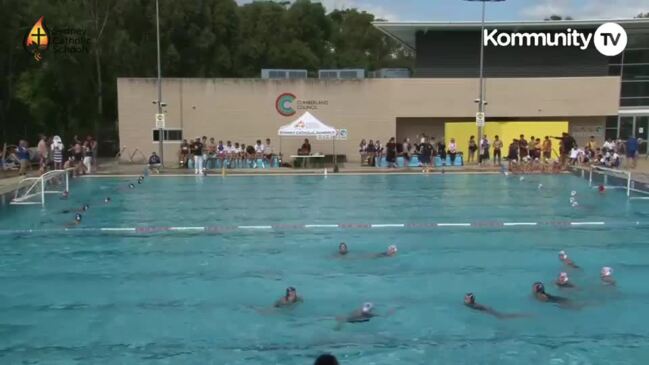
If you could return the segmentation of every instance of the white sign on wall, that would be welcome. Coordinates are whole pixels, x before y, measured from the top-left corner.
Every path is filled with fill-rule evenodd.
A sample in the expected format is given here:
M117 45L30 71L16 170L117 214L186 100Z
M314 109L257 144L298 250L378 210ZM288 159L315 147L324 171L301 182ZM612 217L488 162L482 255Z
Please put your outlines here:
M164 129L165 127L165 114L155 114L155 125L157 129Z
M485 113L483 112L480 112L476 113L476 125L479 127L483 127L485 124Z
M347 140L348 138L348 131L345 127L341 129L336 129L336 140ZM316 138L318 140L332 140L332 136L321 135L317 135Z

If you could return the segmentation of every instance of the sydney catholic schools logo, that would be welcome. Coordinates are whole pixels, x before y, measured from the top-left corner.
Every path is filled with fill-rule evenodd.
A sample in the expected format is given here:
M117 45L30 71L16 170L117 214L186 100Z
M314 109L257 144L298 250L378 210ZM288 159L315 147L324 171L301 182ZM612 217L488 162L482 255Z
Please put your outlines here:
M51 47L55 54L68 53L66 54L81 53L89 53L90 40L87 36L87 31L82 28L75 28L71 27L49 30L45 23L44 16L41 16L28 32L26 32L23 41L23 48L39 63L44 57L44 53Z
M43 16L41 16L31 29L25 34L23 45L26 51L33 56L36 61L40 61L43 58L42 53L48 50L50 44L50 40L49 33L45 25Z

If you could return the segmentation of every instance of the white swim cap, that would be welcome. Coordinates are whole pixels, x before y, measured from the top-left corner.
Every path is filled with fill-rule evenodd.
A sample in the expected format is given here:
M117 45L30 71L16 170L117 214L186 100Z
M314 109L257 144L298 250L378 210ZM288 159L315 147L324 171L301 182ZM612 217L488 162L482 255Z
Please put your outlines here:
M525 179L524 176L522 176L518 179L521 181L523 181Z
M560 250L562 251L559 251L559 256L563 258L567 258L568 257L566 252L564 250Z
M572 203L572 207L577 207L579 205L577 201L575 201Z
M563 280L563 281L567 281L569 280L568 275L566 272L561 272L559 276L559 278Z
M509 172L507 171L505 171L504 174L505 176L509 176Z
M571 196L575 196L577 193L577 192L573 190L572 192L571 190Z
M543 184L539 184L538 187L538 189L541 189L543 186Z
M369 313L373 308L373 304L371 302L367 302L363 304L362 308L362 312L365 313Z
M601 272L601 276L611 276L613 272L612 268L610 267L602 267Z
M573 197L571 197L570 200L571 203L577 200Z
M388 251L392 251L397 252L398 250L396 245L391 245L388 247Z

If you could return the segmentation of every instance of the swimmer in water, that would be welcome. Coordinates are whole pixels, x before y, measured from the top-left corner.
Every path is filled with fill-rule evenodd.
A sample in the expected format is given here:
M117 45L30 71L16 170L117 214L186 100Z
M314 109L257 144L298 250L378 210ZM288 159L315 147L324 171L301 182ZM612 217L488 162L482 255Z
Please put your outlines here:
M336 326L336 330L340 330L345 323L363 323L368 322L374 317L381 316L373 311L374 306L371 302L365 302L360 309L357 309L347 315L337 317L338 325ZM384 316L388 316L394 313L395 309L388 311Z
M75 216L74 221L71 222L67 224L66 223L66 227L72 227L80 224L82 220L82 216L80 213L76 213Z
M566 265L570 267L578 269L579 267L570 259L565 251L561 250L559 253L559 259Z
M377 253L379 254L374 255L375 258L390 257L397 255L398 249L396 245L390 245L385 252Z
M546 293L543 283L539 282L535 282L532 287L532 291L535 298L540 301L543 302L557 303L560 304L567 303L569 300L566 298L552 295Z
M611 267L602 267L600 274L601 282L603 285L614 286L616 285L616 281L613 277L612 275L613 271Z
M475 299L475 295L472 293L467 293L464 297L464 305L472 309L486 313L495 316L496 318L503 319L523 317L525 315L515 314L504 314L497 311L487 306L477 303Z
M135 187L135 185L131 183L128 185L129 190L130 189L134 189Z
M606 189L604 185L599 185L598 188L599 193L605 193L606 191Z
M560 288L575 288L575 285L570 282L568 275L566 272L561 272L559 276L555 281L555 284Z
M348 254L348 248L345 242L341 242L339 245L339 247L338 252L339 256L344 256Z
M84 204L83 206L78 209L74 210L69 209L63 210L60 212L63 214L68 214L74 212L84 212L88 210L89 209L89 205L88 204Z
M137 183L140 184L142 184L142 181L144 180L138 179Z
M111 202L111 198L110 197L106 197L104 200L105 201L103 202L107 204Z
M297 295L296 289L294 287L290 287L286 289L285 296L277 300L274 305L275 308L289 307L295 304L303 302L303 299Z
M60 199L63 200L67 200L69 196L69 192L67 191L68 190L64 191L61 195Z

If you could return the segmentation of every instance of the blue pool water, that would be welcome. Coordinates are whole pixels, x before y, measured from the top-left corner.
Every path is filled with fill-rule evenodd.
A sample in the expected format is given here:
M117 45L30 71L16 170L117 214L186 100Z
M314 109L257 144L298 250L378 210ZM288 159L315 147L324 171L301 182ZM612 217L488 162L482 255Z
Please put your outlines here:
M648 203L627 200L621 191L599 194L574 176L529 176L522 182L518 177L457 175L287 177L151 177L133 190L124 189L131 179L96 178L74 181L69 201L50 197L46 208L1 206L0 216L0 364L310 364L319 353L332 352L345 364L641 364L649 357L649 291ZM224 232L100 232L97 227L235 226L300 225L308 224L360 224L346 228L234 229ZM351 311L371 300L379 313L394 314L337 330L335 318ZM531 299L531 283L544 280L548 292L566 296L584 306L580 309L565 309ZM563 248L584 269L568 271L579 291L558 290L551 282L563 269L556 255ZM517 320L501 320L463 307L462 300L466 291L474 291L478 301L502 311L530 315ZM269 309L287 286L295 286L306 301L294 309L275 311ZM61 231L74 215L60 211L90 203L79 231ZM599 283L599 268L612 265L619 287L603 288ZM367 258L394 243L400 247L397 257L380 259ZM556 222L539 226L492 226L491 222ZM344 260L334 256L340 240L348 243L351 253ZM430 223L467 223L480 223L470 227L423 227ZM565 226L565 222L607 221L605 226ZM413 226L369 228L363 224L407 224ZM576 190L579 207L570 207L570 190ZM106 195L114 200L108 206L100 203Z

